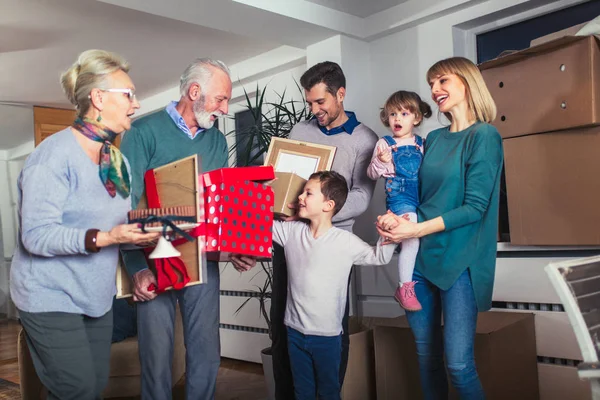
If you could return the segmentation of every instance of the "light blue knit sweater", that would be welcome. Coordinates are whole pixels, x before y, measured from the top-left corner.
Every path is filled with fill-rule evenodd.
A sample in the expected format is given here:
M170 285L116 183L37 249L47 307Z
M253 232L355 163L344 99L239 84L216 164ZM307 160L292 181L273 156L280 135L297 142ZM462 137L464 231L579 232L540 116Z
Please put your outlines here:
M86 230L94 228L106 231L119 224L125 223L130 206L130 198L124 199L118 195L112 199L99 179L99 167L90 160L70 129L65 129L46 139L27 159L18 181L19 231L18 245L12 261L10 289L12 298L18 309L28 312L66 312L98 317L109 311L116 291L115 281L118 252L118 246L105 247L98 253L90 254L86 252L84 242Z

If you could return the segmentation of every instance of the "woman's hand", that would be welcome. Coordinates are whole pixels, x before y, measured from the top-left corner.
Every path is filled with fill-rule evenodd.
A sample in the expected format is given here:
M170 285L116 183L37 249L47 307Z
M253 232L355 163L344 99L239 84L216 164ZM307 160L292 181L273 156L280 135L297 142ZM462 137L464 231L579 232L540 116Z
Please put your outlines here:
M404 216L398 216L389 211L385 214L377 217L376 227L380 235L384 240L383 244L398 243L405 239L418 237L418 224L411 222Z
M124 224L113 227L109 232L99 232L97 236L97 247L104 247L117 244L129 243L139 245L144 245L152 242L158 239L161 234L160 232L148 233L144 233L140 231L140 226L137 224Z

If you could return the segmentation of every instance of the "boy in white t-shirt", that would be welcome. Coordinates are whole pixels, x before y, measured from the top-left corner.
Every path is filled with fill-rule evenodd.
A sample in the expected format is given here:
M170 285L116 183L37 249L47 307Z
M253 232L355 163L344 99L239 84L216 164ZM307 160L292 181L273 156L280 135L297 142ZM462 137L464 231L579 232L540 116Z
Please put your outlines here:
M311 175L298 199L297 216L307 221L273 221L273 241L283 246L288 267L288 294L284 321L288 331L288 346L296 399L340 399L340 385L339 374L341 351L342 320L345 309L349 275L353 265L387 265L391 259L396 245L382 245L382 238L374 248L355 235L332 225L332 218L343 206L349 193L345 177L333 171L323 171Z

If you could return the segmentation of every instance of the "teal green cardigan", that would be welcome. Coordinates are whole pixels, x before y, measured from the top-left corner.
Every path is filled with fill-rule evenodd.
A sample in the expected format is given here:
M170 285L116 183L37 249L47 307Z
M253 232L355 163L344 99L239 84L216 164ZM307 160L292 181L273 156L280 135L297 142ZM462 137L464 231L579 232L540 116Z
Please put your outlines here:
M479 312L491 309L496 259L500 181L503 162L502 138L494 126L479 122L462 131L450 132L448 127L433 131L427 137L425 145L425 155L420 171L420 202L418 217L420 222L441 216L445 225L444 231L422 237L415 268L441 290L448 290L465 270L469 270Z

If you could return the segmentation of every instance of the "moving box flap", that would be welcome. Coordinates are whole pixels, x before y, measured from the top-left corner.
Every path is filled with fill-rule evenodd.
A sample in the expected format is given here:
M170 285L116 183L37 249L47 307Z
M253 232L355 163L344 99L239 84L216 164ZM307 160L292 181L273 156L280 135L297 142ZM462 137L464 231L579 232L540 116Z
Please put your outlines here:
M483 63L479 65L479 70L484 70L494 68L505 65L518 62L526 58L553 51L559 48L568 46L575 42L587 40L587 41L594 42L598 46L598 39L594 36L566 36L561 38L533 47L512 53Z

